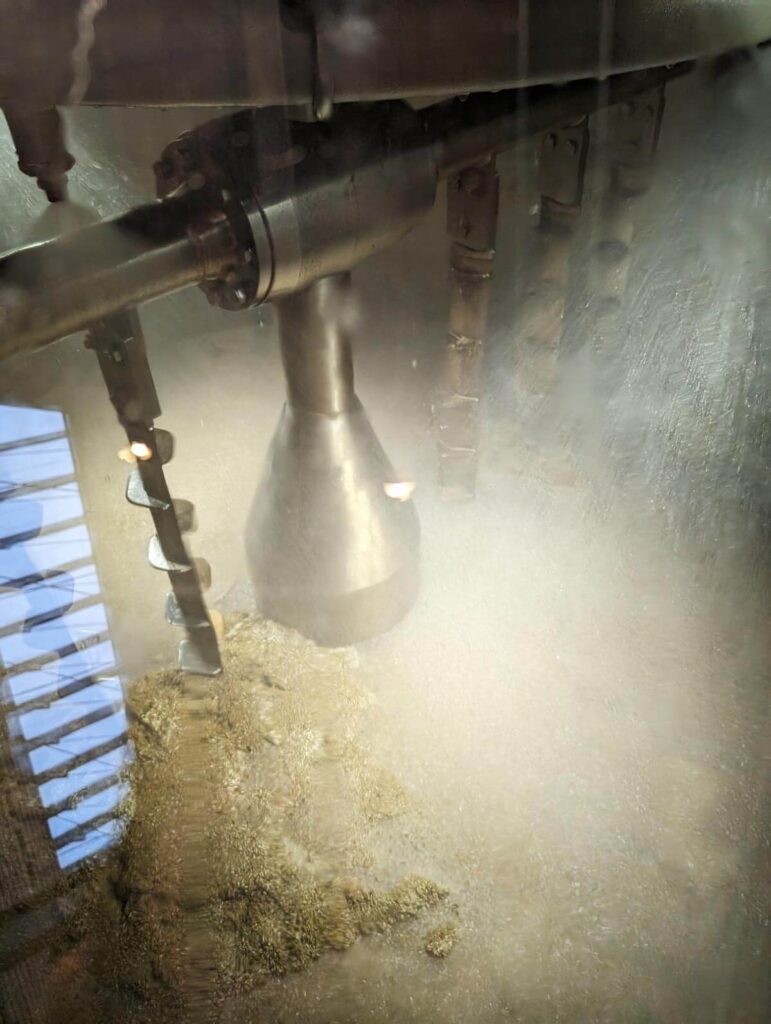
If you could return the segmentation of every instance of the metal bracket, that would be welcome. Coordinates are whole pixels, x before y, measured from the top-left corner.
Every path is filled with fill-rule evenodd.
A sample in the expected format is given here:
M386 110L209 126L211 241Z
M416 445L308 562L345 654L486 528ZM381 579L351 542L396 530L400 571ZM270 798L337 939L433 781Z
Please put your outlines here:
M634 200L649 190L665 105L665 90L662 86L620 104L613 113L610 144L611 164L608 185L603 199L599 233L595 241L591 270L591 292L596 304L606 311L612 311L618 307L626 289L634 230Z
M587 129L587 120L584 118L574 124L551 130L542 139L539 158L538 177L539 187L542 197L563 206L580 207L582 201L586 163L589 147L589 133Z
M136 312L122 312L94 325L87 336L86 345L96 352L111 401L127 434L137 460L127 482L126 496L130 503L150 509L156 531L149 544L149 560L152 567L168 573L172 589L167 602L167 619L185 628L188 637L180 645L178 662L181 669L194 674L217 675L222 669L216 633L203 597L203 592L211 583L210 567L205 560L190 558L181 535L195 527L195 510L192 502L171 498L162 467L173 457L173 436L167 431L155 428L153 422L160 409L145 350L143 335ZM173 615L168 614L173 601Z
M499 193L499 184L494 159L468 167L451 177L447 184L447 229L451 244L449 327L445 359L433 412L437 441L441 493L444 500L460 500L472 498L476 490L481 368L493 274Z
M529 392L542 393L554 382L562 337L564 310L568 288L574 239L582 209L585 172L590 140L588 120L585 116L576 122L549 131L542 137L538 163L538 184L541 195L536 247L517 328L518 376Z

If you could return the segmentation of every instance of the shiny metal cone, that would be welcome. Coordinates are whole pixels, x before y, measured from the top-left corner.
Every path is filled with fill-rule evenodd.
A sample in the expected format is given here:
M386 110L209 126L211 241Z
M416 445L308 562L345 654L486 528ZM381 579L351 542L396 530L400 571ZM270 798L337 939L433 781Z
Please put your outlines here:
M385 486L399 481L353 389L350 348L345 330L348 287L347 276L326 279L283 301L279 310L282 348L289 395L270 449L265 475L258 489L247 523L246 547L258 605L262 613L326 645L346 645L389 630L407 613L416 596L418 581L419 523L412 501L389 497Z
M413 503L387 497L383 484L397 479L361 405L335 418L285 407L269 454L267 472L257 492L248 521L247 550L259 608L267 616L294 628L325 645L347 644L387 631L405 615L415 598L418 576L419 525Z

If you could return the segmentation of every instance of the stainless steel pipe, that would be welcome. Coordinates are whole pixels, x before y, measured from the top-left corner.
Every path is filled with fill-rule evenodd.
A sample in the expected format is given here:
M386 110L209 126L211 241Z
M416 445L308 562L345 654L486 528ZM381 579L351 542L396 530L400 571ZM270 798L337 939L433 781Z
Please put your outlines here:
M259 273L258 301L269 301L303 289L317 279L351 269L356 263L400 238L433 206L437 176L451 173L519 140L651 88L688 70L687 65L621 76L602 84L584 83L568 87L540 87L526 92L469 98L416 115L401 104L385 104L370 110L341 110L328 123L285 126L283 150L267 154L279 161L295 151L298 162L244 183L236 216L193 195L166 199L55 240L15 251L0 259L0 359L54 341L121 307L131 306L191 284L224 280L247 258L243 231L250 235L249 256ZM230 190L234 185L226 173L221 185Z
M321 279L313 286L285 299L278 305L282 359L286 378L289 404L295 409L327 416L337 416L349 411L356 405L351 345L345 325L351 318L348 275Z
M25 247L0 260L0 358L35 349L74 332L123 307L132 306L203 280L207 266L190 233L192 213L188 205L179 200L139 207L123 215L72 232L55 239ZM214 227L226 242L227 224L221 222ZM209 269L213 272L224 269L226 263Z

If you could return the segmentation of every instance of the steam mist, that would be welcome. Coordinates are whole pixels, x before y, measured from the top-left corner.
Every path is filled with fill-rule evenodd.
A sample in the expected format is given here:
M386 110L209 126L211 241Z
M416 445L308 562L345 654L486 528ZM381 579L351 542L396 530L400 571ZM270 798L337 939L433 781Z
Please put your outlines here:
M426 807L425 871L457 894L463 938L446 964L417 964L384 948L357 950L361 969L334 962L286 987L305 1004L292 1020L549 1021L760 1021L766 1012L765 921L768 718L768 416L769 136L758 115L768 84L767 65L735 80L717 110L706 82L672 90L654 186L638 208L629 288L618 310L597 309L586 284L593 223L581 229L558 387L541 399L513 384L511 263L526 273L529 239L526 193L504 212L497 287L500 307L490 364L484 463L479 496L473 505L442 507L421 487L424 595L404 625L365 651L379 699L371 743ZM501 166L503 188L522 181L522 155ZM361 385L378 425L388 415ZM593 172L597 191L602 184L602 153ZM417 479L431 479L427 457Z
M513 325L532 246L531 151L524 148L501 159L502 204L479 493L473 504L441 505L436 498L427 397L441 353L446 319L442 209L395 250L365 264L353 277L361 296L356 387L401 478L414 481L422 528L422 592L415 609L395 631L358 649L374 702L356 739L403 781L414 802L410 823L383 833L384 885L408 871L420 871L450 890L460 933L447 960L432 960L389 938L377 935L262 989L255 997L258 1019L310 1024L390 1021L453 1024L578 1022L759 1024L767 1011L767 802L769 615L768 583L771 330L769 235L771 134L768 52L763 63L745 66L716 84L697 77L671 87L653 186L637 207L628 289L618 310L599 309L592 299L588 270L604 169L600 118L590 188L576 253L558 379L543 397L518 385ZM201 527L194 544L215 566L215 595L245 577L241 531L282 397L274 328L263 312L237 323L187 293L156 302L142 314L167 425L181 441L170 473L175 491L196 499ZM72 340L57 347L57 371L44 371L45 354L18 364L8 384L15 399L52 400L70 415L90 521L121 648L132 668L169 659L171 644L160 616L165 585L143 566L148 525L124 507L115 453L122 440L90 357ZM73 114L75 144L100 153L109 112ZM118 181L107 165L109 203L124 205L146 186ZM93 194L94 160L76 188Z

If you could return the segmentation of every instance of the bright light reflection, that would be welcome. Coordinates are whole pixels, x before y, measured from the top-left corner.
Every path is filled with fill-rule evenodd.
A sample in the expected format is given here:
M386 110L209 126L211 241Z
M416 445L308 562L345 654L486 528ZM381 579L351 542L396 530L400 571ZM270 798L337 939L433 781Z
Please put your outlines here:
M400 501L407 501L411 496L415 488L415 483L412 481L399 481L397 482L385 482L383 486L386 495L390 498Z
M141 461L146 461L152 458L152 450L148 445L143 442L132 442L130 446L131 454L137 459Z

